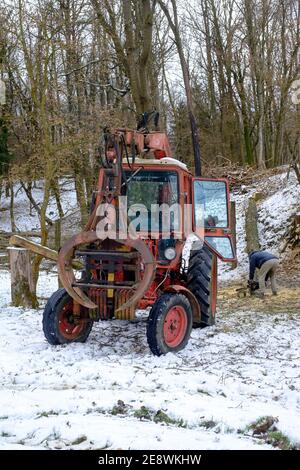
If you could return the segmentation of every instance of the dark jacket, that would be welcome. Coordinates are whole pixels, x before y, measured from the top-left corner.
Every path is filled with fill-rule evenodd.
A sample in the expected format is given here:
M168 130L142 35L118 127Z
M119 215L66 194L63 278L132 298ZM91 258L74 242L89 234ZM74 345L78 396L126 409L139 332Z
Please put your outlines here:
M260 269L263 264L264 263L269 260L274 259L278 259L277 257L270 253L265 251L255 251L248 255L250 256L249 257L250 268L249 271L249 280L253 280L254 275L255 271L256 268Z

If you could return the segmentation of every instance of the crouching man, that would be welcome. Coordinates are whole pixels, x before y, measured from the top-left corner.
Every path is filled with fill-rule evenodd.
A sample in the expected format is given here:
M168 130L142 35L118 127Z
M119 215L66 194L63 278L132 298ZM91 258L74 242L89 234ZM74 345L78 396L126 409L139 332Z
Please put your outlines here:
M260 297L264 297L266 289L266 282L270 277L271 283L271 287L273 295L277 295L278 290L275 275L279 265L279 259L271 253L264 251L254 251L249 254L249 278L248 285L252 293L258 289L259 289L257 295Z

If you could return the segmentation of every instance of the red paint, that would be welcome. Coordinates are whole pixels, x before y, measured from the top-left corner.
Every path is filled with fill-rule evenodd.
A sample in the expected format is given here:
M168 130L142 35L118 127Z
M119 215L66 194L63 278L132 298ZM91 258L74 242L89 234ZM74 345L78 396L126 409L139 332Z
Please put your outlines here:
M182 306L178 305L171 308L168 312L166 316L164 321L163 332L165 342L169 347L174 348L178 346L183 340L187 330L188 321L187 316L185 310Z
M67 339L72 341L76 339L82 332L85 327L84 323L74 324L73 305L73 300L70 300L62 309L58 317L58 326L60 334Z

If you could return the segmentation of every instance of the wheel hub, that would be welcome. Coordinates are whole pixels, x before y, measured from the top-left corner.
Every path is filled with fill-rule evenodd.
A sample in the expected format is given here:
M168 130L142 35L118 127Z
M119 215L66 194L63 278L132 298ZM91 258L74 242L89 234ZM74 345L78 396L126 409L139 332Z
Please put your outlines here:
M164 339L166 343L169 347L175 347L179 345L182 341L186 333L188 324L187 317L185 310L182 306L178 305L171 308L167 313L164 322L163 333L164 331Z
M62 309L59 315L58 322L60 334L69 340L73 340L77 338L79 334L83 331L84 325L83 323L79 324L75 324L73 312L73 302L72 300L66 304Z

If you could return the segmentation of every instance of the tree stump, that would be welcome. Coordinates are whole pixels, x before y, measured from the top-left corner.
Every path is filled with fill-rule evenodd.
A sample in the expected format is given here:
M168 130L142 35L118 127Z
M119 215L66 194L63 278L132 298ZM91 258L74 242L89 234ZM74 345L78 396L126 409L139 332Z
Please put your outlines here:
M246 211L245 221L246 243L246 250L248 254L253 251L260 251L260 246L258 230L257 222L258 218L257 207L256 202L254 198L250 198L249 201L248 207Z
M36 308L38 305L33 279L30 256L29 250L23 248L9 247L8 249L9 253L11 276L11 291L12 305L18 307L20 306L28 308Z

